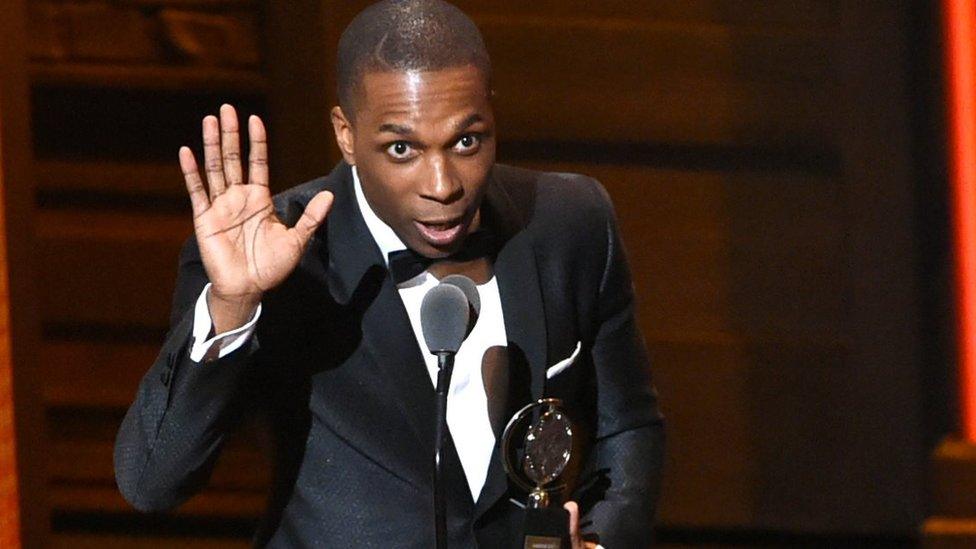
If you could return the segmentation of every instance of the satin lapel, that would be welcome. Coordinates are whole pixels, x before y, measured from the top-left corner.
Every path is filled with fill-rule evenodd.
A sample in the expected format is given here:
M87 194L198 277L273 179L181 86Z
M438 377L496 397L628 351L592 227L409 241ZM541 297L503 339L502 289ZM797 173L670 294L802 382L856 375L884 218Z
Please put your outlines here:
M537 258L530 226L535 197L535 185L533 181L515 179L503 181L499 176L497 168L492 174L483 209L483 220L502 241L494 263L494 270L498 283L509 349L510 360L524 359L531 370L533 397L541 397L547 356L547 338L543 299L537 265Z
M511 375L516 375L517 368L527 368L530 376L531 395L533 399L541 397L544 386L547 355L547 337L544 308L535 254L529 235L522 232L511 238L499 252L494 267L499 289L509 350L509 364ZM479 516L489 508L506 492L508 485L501 461L500 444L496 442L485 484L476 506L475 517ZM509 402L508 409L516 409L527 402ZM509 398L519 399L518 395L525 391L509 392Z
M327 257L329 290L336 302L361 315L361 360L347 364L347 370L321 389L333 401L325 404L331 411L326 415L331 427L361 451L386 469L420 487L430 487L432 472L434 405L434 391L406 312L376 244L369 232L356 203L350 167L342 163L332 174L337 183L331 187L335 195L335 203L324 225L328 244Z
M379 370L389 392L390 399L399 413L399 418L391 417L390 421L400 422L402 417L413 430L414 437L397 437L408 444L398 449L399 458L410 465L410 473L423 486L431 484L435 413L435 394L419 347L400 297L390 277L386 275L378 295L363 317L363 343L369 357Z
M527 363L531 376L531 393L533 398L541 398L544 386L547 351L547 337L544 306L534 250L528 238L523 234L512 239L500 252L495 263L495 276L497 277L509 349L510 360L517 362L522 359Z
M328 243L327 252L328 280L330 292L338 304L348 304L367 271L374 267L385 268L385 262L359 210L354 191L351 167L341 162L329 177L334 182L329 188L334 194L334 201L332 209L318 231L327 233L324 237ZM317 238L324 238L319 233Z

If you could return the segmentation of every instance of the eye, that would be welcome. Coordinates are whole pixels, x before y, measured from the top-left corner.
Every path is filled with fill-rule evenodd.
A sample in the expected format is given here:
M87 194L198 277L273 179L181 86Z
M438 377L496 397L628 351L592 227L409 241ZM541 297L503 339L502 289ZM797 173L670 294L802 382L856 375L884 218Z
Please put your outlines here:
M387 146L386 153L395 160L407 160L416 156L417 152L411 145L410 143L403 141L396 141Z
M465 155L469 155L473 154L479 150L481 143L481 136L474 134L465 134L458 139L453 148L455 152Z

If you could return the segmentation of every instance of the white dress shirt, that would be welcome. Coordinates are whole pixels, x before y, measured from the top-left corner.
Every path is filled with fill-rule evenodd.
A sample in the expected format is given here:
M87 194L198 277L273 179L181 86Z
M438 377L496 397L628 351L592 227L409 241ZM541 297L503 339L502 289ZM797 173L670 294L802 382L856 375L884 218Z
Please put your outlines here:
M487 283L477 286L481 303L481 310L477 322L457 353L448 396L447 421L472 497L476 502L485 482L495 439L489 419L487 401L482 372L482 359L487 349L496 346L507 347L507 339L497 281L493 276ZM192 361L211 360L225 356L242 346L253 333L261 311L260 306L247 324L236 329L207 339L212 323L207 303L208 284L196 302L191 352L190 357ZM421 303L426 292L438 284L438 280L427 271L396 286L407 313L433 385L435 386L438 370L436 357L427 351L420 319ZM353 166L354 187L358 205L367 226L385 260L389 253L407 248L393 230L374 213L363 193L357 170Z

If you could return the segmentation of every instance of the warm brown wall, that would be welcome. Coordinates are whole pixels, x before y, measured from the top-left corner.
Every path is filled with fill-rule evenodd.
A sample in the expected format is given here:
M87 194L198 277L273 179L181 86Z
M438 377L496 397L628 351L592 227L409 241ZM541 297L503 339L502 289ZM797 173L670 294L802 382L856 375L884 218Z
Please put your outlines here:
M922 435L919 422L921 391L917 352L913 169L908 122L907 52L911 16L908 2L840 2L661 1L582 3L467 3L486 33L496 67L502 157L530 165L584 172L601 178L616 202L641 299L640 320L649 344L669 426L669 459L659 520L667 527L768 529L798 532L911 533L922 516Z
M800 0L683 0L575 2L458 1L481 25L493 57L503 162L587 173L602 180L616 202L640 297L640 315L669 423L668 467L659 521L666 527L767 529L808 532L907 533L921 520L920 374L917 370L914 208L905 50L910 30L908 1ZM278 189L323 172L336 158L325 110L334 102L331 60L339 31L365 2L251 2L244 0L141 0L137 2L76 2L90 6L115 6L112 17L159 31L159 5L252 21L264 37L256 42L261 60L181 57L153 42L124 50L129 57L111 59L114 49L35 48L34 81L41 273L47 418L54 444L51 483L56 515L68 520L92 513L127 512L111 481L111 438L139 378L153 358L166 321L177 247L190 230L174 153L182 142L197 143L199 118L227 99L268 114ZM265 461L244 436L220 464L211 489L182 511L191 516L253 516L261 509Z
M47 448L43 434L36 351L39 332L34 290L33 231L33 207L27 65L27 56L23 48L26 32L25 2L14 0L4 4L5 15L0 20L0 548L43 547L47 539L47 509L44 496L46 480L44 457Z
M109 542L78 539L75 533L133 529L128 518L137 516L116 491L112 467L112 444L116 430L138 382L154 358L165 331L179 245L191 234L189 209L175 157L180 144L200 145L199 120L227 100L250 112L263 113L269 81L262 68L262 6L246 1L36 1L30 3L30 38L38 240L36 251L44 339L38 351L42 364L47 432L53 442L46 456L53 523L59 544L103 546ZM208 492L184 507L174 523L179 531L202 517L255 517L262 511L268 464L254 445L232 442ZM206 535L209 522L196 529ZM150 517L142 526L160 523ZM237 535L248 537L246 525Z

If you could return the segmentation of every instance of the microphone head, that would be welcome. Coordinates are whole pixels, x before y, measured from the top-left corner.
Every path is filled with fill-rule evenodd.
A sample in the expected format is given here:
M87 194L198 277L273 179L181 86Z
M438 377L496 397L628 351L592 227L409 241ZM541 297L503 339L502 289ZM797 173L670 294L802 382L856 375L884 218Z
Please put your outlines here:
M439 284L427 292L421 304L421 324L426 345L432 354L443 353L456 353L467 334L467 330L469 318L469 302L463 291L453 284Z
M449 284L458 287L464 294L469 302L475 316L480 315L480 296L476 284L469 278L463 275L457 274L453 274L445 277L440 280L440 284Z

